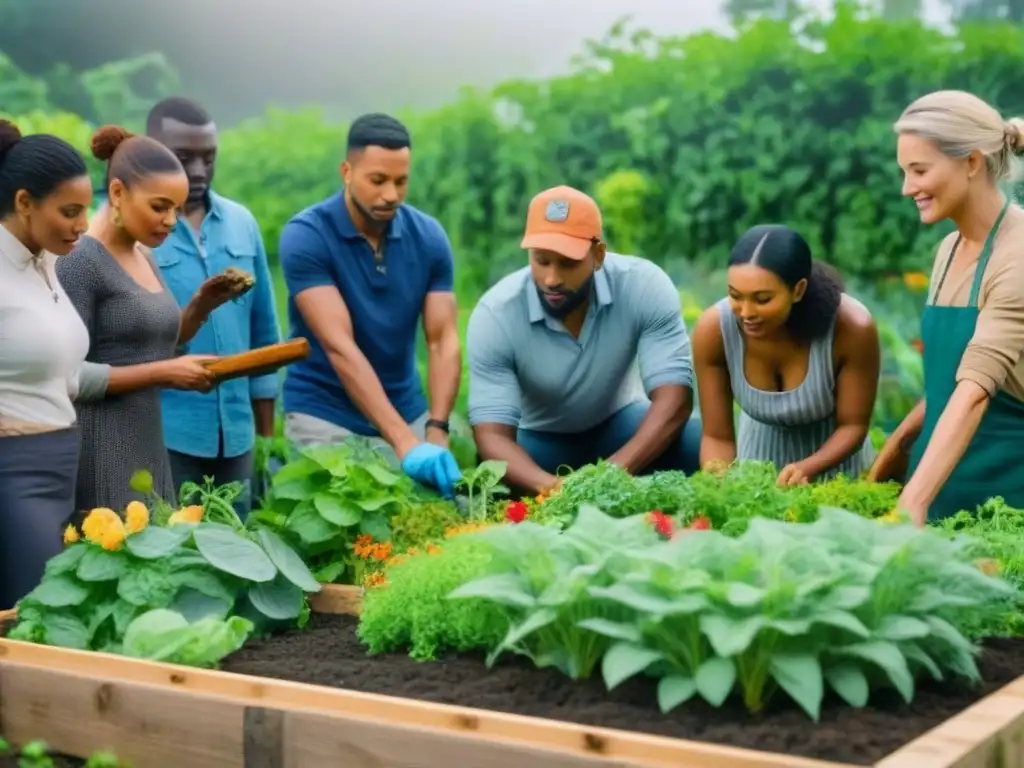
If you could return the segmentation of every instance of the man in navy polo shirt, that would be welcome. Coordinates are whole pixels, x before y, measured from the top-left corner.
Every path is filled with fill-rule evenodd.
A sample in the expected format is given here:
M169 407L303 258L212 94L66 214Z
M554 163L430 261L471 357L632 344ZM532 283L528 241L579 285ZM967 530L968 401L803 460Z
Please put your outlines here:
M453 282L453 255L449 241L438 220L404 203L410 168L410 138L405 126L390 116L370 113L355 120L349 131L347 156L341 167L343 191L295 215L281 233L279 252L289 292L288 311L293 336L308 337L312 349L308 359L289 367L283 390L287 437L297 445L334 443L354 434L370 437L374 443L393 449L407 475L450 496L461 474L448 446L448 420L457 395L462 368ZM429 408L418 372L415 353L416 329L421 317L428 349Z

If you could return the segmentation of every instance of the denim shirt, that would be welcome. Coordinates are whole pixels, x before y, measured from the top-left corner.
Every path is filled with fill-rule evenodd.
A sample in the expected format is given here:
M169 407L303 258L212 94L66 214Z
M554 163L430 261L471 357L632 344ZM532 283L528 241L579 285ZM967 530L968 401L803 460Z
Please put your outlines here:
M187 353L225 356L276 343L280 340L272 279L263 242L256 220L244 206L210 192L209 209L198 234L187 221L181 220L166 242L153 253L169 288L180 306L185 307L205 280L233 266L255 277L255 285L248 293L217 308L187 346ZM161 392L164 439L169 450L200 458L237 457L252 449L255 443L255 427L252 399L276 399L278 392L278 374L272 373L257 377L236 379L223 383L209 393L168 390Z

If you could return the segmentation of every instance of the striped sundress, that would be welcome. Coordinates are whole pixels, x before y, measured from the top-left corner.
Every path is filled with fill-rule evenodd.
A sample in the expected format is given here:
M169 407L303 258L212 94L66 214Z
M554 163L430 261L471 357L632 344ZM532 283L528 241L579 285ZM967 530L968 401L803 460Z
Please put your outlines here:
M789 464L803 460L817 451L836 430L835 374L833 360L834 321L826 334L812 341L807 374L803 382L793 390L779 392L756 389L748 383L744 370L744 336L726 298L718 302L720 324L733 395L741 410L737 434L737 459L771 461L780 469ZM852 478L858 477L869 468L874 458L874 448L866 437L863 446L839 465L813 479L827 479L841 473Z

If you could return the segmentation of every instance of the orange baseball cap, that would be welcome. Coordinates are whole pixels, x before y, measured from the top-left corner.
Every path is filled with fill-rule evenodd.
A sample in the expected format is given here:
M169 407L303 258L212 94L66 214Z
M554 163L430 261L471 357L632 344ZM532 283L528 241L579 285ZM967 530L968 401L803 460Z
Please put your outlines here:
M574 260L582 260L587 256L593 243L600 241L602 234L602 219L599 207L591 197L580 191L567 186L558 186L542 192L534 197L529 206L524 237L521 243L521 248L548 250Z

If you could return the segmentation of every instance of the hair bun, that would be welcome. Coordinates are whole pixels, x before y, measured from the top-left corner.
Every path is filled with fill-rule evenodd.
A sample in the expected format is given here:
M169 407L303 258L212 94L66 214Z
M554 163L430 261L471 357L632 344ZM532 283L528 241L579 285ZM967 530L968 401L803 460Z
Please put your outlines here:
M0 119L0 158L12 147L21 140L22 135L17 126L9 121Z
M112 125L107 125L98 129L94 134L91 141L91 150L94 157L101 161L109 161L118 147L127 139L135 135L120 126Z
M1020 153L1024 152L1024 118L1016 117L1006 121L1004 129L1007 144L1011 151L1015 153Z

